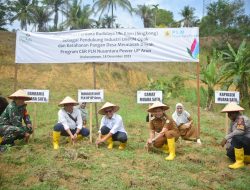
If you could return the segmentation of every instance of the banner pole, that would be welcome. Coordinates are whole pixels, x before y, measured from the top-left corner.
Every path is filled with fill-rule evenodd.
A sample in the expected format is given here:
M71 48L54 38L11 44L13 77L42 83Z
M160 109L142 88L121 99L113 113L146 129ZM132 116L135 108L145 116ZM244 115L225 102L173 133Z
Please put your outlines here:
M92 136L92 125L93 113L92 115L93 112L92 107L92 103L90 103L90 117L89 122L90 128L89 126L90 132L90 143L94 142L93 141Z
M153 115L149 112L148 111L149 117L148 127L150 130L150 123L152 116ZM149 154L150 148L147 144L147 151ZM148 108L150 108L151 104L150 105L149 103Z
M200 72L200 64L198 61L197 66L197 108L198 124L197 139L197 140L200 139L200 74L199 76Z
M92 63L93 69L93 86L95 90L96 88L96 67L94 62ZM95 115L96 125L97 129L99 125L98 123L98 119L97 108L97 103L94 103L95 109Z
M17 87L17 81L18 69L18 65L19 64L15 63L15 67L14 80L14 91L16 91Z

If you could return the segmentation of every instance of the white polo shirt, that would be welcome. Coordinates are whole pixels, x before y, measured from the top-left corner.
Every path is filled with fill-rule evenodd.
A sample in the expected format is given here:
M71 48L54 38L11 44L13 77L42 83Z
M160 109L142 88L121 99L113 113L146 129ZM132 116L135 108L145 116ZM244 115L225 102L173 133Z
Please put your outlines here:
M64 109L65 108L63 108L59 110L58 115L58 123L61 123L64 127L65 130L71 129L73 130L77 128L80 129L82 129L82 119L81 114L79 109L75 108L73 108L73 112L71 113L66 112ZM70 118L71 117L68 115L69 113L72 117L76 119L76 122Z
M114 113L111 119L110 120L107 116L103 116L101 120L100 129L101 129L102 126L105 126L109 128L110 130L111 128L110 133L114 134L118 132L119 130L119 132L123 132L127 134L127 131L126 133L122 118L120 115ZM101 132L99 129L99 133L101 133Z

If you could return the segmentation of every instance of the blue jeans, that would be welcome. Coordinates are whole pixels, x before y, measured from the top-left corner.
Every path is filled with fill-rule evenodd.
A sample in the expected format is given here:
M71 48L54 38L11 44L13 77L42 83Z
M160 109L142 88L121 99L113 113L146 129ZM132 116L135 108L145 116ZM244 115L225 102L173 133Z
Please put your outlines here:
M65 130L63 125L61 123L57 123L54 127L54 131L61 132L61 135L64 136L69 136L69 135L66 130ZM89 129L85 128L82 128L79 133L80 134L85 137L89 136ZM70 130L73 135L75 134L77 129L70 129Z
M126 143L127 141L127 134L123 132L119 132L118 130L118 132L112 135L113 142L114 141L119 141L123 143ZM107 127L106 126L102 126L100 130L102 135L107 135L110 131L111 130Z

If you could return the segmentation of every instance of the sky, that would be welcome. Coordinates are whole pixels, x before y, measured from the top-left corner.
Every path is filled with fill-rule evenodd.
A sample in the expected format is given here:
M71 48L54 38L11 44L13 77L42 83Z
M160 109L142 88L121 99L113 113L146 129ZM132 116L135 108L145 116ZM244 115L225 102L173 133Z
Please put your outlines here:
M203 0L151 0L130 0L131 3L133 7L137 7L137 5L144 5L142 4L150 5L154 5L159 4L159 8L168 10L169 11L173 12L174 18L174 20L181 20L182 18L180 14L180 12L183 8L185 6L190 6L194 8L195 8L195 16L198 18L202 18L203 14ZM120 8L117 8L114 13L117 18L117 23L121 24L121 27L128 28L143 28L143 24L142 21L139 16L135 15L130 15L127 11ZM250 16L250 0L244 0L245 4L245 13ZM19 22L15 22L11 25L7 26L8 30L17 29L19 29ZM92 5L93 4L93 0L83 0L83 4L88 4ZM214 2L217 0L206 0L206 2ZM32 30L30 26L28 30ZM58 18L61 19L63 18Z

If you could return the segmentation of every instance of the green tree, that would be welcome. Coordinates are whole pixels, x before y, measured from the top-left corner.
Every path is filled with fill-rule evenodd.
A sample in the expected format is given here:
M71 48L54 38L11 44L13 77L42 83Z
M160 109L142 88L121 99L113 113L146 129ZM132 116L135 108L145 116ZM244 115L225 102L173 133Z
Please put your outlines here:
M115 21L115 16L112 17L107 15L108 14L104 15L104 18L102 20L102 26L106 28L111 28L112 27L112 23L116 22Z
M132 13L132 8L131 4L129 0L93 0L94 2L93 7L94 9L97 8L97 12L100 12L100 18L104 12L107 11L108 11L108 14L111 9L111 15L113 21L114 19L114 9L118 6L122 7L123 9L129 11L129 13ZM112 28L114 27L114 23L112 21Z
M173 14L172 12L162 9L158 9L156 13L156 25L159 26L163 25L166 26L172 26L173 22L174 24Z
M157 5L151 5L153 6L152 10L154 15L154 27L156 27L157 23L157 12L159 8L158 9L159 5L160 4L155 4Z
M148 28L153 26L154 20L154 13L150 6L148 6L144 4L145 5L138 5L137 9L135 9L136 14L140 16L143 22L144 28Z
M238 28L238 24L240 20L245 21L239 18L242 17L244 10L244 2L241 0L235 0L231 2L227 0L218 0L218 1L211 3L207 8L207 16L203 17L201 23L200 28L200 32L202 36L215 35L221 34L228 35L232 33L237 34L237 30L232 30Z
M65 27L69 27L71 29L78 29L79 27L79 19L81 15L81 1L79 2L78 0L74 0L71 5L70 3L67 8L66 12L64 11L63 13L66 17L66 21L62 24L65 25Z
M102 25L102 21L100 20L94 20L93 23L93 28L101 28Z
M240 91L241 99L249 99L249 92L248 94L249 84L250 64L250 50L248 46L247 48L246 40L243 40L238 49L234 50L230 44L228 42L228 50L223 51L223 58L225 62L225 64L223 67L224 77L228 86L233 85L237 88L235 89Z
M38 28L37 30L38 32L42 32L47 31L46 24L51 20L50 17L52 13L48 11L46 7L45 6L41 7L37 6L34 6L31 11L32 19L32 21L31 22L35 24L35 26L36 24Z
M243 36L249 36L250 34L250 14L249 16L245 15L241 15L237 17L238 33L239 33Z
M208 56L207 60L207 64L203 65L202 69L201 70L200 77L201 81L207 85L207 93L206 110L208 110L208 111L212 109L214 93L214 89L216 85L217 85L222 81L222 77L223 77L221 69L219 69L219 65L222 61L222 54L217 52L215 49L214 49L211 57Z
M182 20L184 23L184 27L190 27L194 26L194 24L196 20L195 21L196 17L194 15L195 8L188 6L186 6L182 9L184 10L181 10L180 14L183 18Z
M173 97L179 97L184 88L184 83L185 79L183 77L179 76L174 76L169 80L167 80L164 78L157 79L156 82L154 79L149 76L148 75L148 80L149 82L147 86L148 89L153 90L158 90L163 91L163 93L167 94L168 97L172 96Z
M91 28L94 22L94 20L92 19L90 19L90 17L92 13L90 6L91 5L81 5L81 1L75 0L74 0L72 4L73 5L69 5L69 10L63 13L66 17L66 21L62 23L65 27L69 27L72 30L76 29Z
M11 5L11 12L13 12L14 16L10 19L11 23L15 21L16 20L20 21L20 25L21 29L27 31L27 25L31 23L32 17L31 13L33 5L32 1L30 0L16 0L12 1L10 5Z
M92 28L94 24L95 20L90 18L92 14L93 13L91 7L90 9L90 5L83 5L81 9L81 12L79 20L79 28L81 29Z
M60 9L65 2L65 0L43 0L43 4L44 4L51 8L54 13L54 29L56 30L58 26L58 16Z
M7 30L3 28L5 27L4 26L7 24L8 20L8 7L6 3L2 0L0 0L0 30Z
M81 11L79 21L79 28L82 29L92 28L93 25L95 21L94 20L90 18L92 14L92 10L90 6L91 5L83 5L80 11Z

